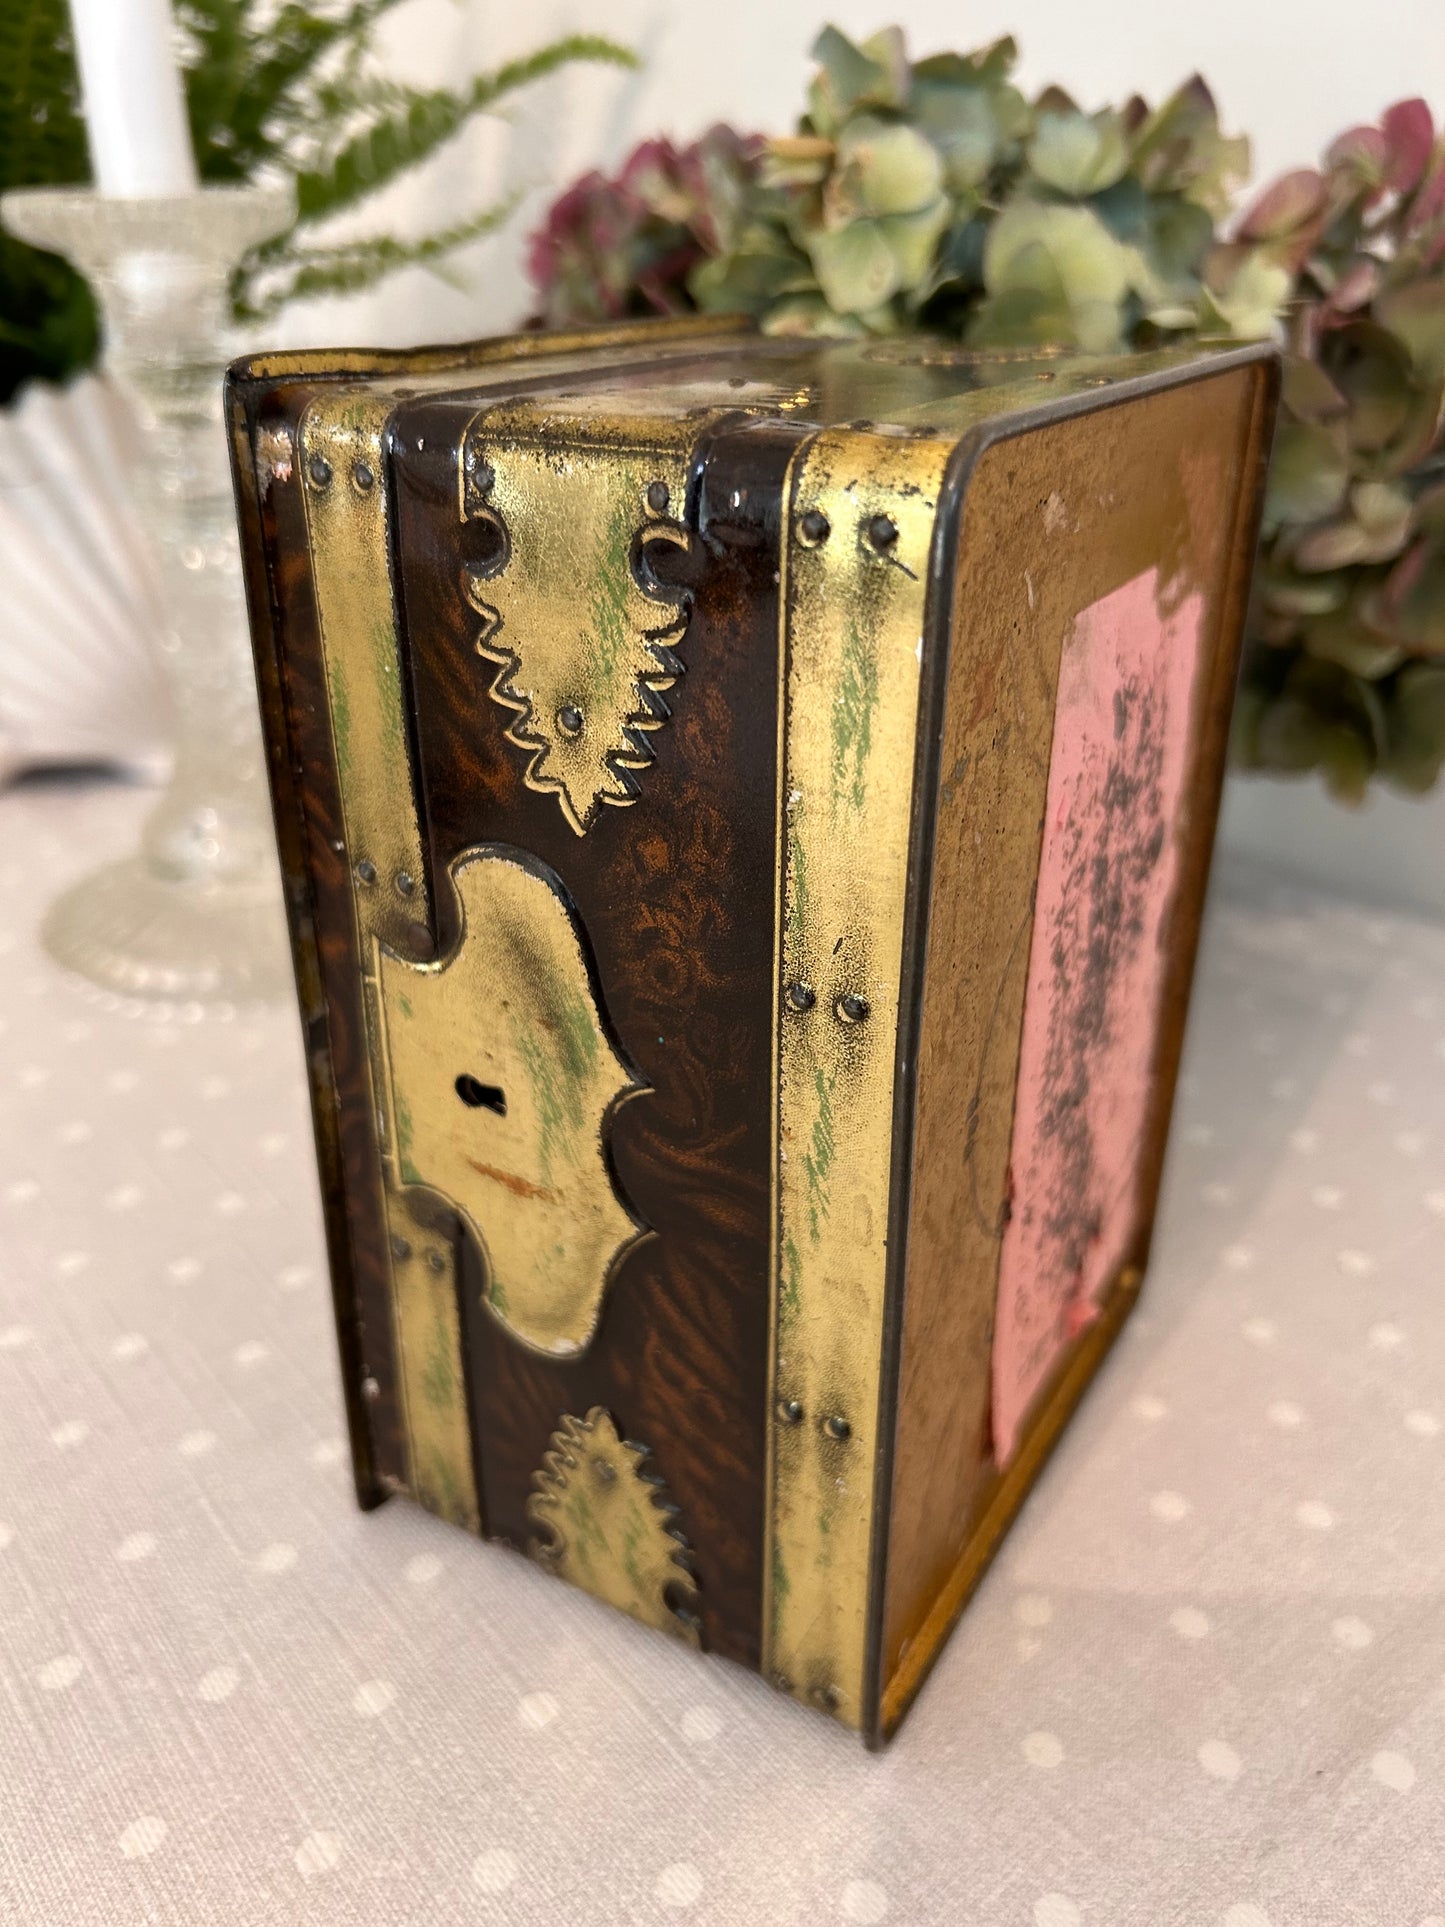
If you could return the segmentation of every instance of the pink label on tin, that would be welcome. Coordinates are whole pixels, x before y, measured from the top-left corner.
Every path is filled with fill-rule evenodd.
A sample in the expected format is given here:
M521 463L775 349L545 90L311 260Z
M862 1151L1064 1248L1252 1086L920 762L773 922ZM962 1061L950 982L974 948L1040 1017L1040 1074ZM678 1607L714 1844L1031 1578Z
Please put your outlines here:
M1011 1214L1003 1239L992 1362L994 1449L1001 1467L1011 1458L1030 1407L1069 1343L1097 1312L1100 1293L1124 1260L1137 1225L1137 1175L1148 1112L1165 962L1161 946L1177 871L1176 823L1188 764L1193 690L1199 659L1204 601L1196 592L1167 614L1159 608L1157 570L1150 569L1077 615L1062 655L1025 1005L1010 1164Z

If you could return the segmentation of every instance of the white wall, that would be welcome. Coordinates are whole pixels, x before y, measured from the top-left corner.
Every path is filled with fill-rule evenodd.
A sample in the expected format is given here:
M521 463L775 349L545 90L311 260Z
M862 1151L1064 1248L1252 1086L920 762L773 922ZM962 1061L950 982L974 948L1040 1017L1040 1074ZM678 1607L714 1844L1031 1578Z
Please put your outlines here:
M397 277L369 299L315 303L284 318L277 337L312 344L460 339L511 327L528 309L521 244L553 192L587 167L615 162L636 140L655 131L690 137L718 118L770 132L785 129L800 109L809 42L828 17L858 37L892 19L905 25L914 53L977 45L1008 31L1020 42L1025 87L1058 81L1090 108L1140 92L1156 100L1196 69L1213 85L1227 129L1253 135L1257 179L1312 160L1332 134L1407 94L1423 93L1445 117L1445 0L1116 0L1106 8L1065 0L975 0L967 7L936 0L840 0L820 11L819 0L543 0L504 9L492 0L413 0L388 23L388 48L399 70L425 84L452 83L569 29L603 32L636 48L646 61L640 74L574 70L540 86L506 120L475 127L420 176L367 212L363 224L407 228L450 221L502 192L525 190L520 210L506 233L468 252L446 283L418 270ZM1292 868L1355 894L1407 903L1445 916L1445 794L1426 804L1381 795L1356 814L1330 804L1317 784L1233 779L1222 828L1223 847Z

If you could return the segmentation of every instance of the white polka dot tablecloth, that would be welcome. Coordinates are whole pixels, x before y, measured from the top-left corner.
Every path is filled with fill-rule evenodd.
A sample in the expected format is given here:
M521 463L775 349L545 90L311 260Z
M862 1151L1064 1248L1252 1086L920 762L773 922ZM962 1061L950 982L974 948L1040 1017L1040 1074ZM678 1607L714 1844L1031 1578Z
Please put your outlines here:
M1220 876L1211 915L1146 1297L898 1738L881 1758L733 1667L703 1661L398 1501L364 1517L351 1498L295 1013L161 1023L108 1007L55 970L34 940L40 906L72 873L133 842L146 798L108 787L36 786L0 798L0 1920L32 1927L364 1927L878 1924L900 1927L1445 1927L1445 932L1241 873Z

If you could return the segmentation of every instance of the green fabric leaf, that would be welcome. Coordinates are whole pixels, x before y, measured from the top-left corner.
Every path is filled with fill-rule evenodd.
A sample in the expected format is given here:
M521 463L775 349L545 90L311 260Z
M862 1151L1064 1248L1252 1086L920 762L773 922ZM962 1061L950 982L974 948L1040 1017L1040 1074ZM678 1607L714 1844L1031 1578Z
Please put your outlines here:
M914 213L890 216L878 224L893 255L896 267L898 288L905 293L914 293L922 288L931 272L940 235L948 219L948 204L942 199Z
M1118 242L1091 208L1019 199L1005 208L994 223L985 246L985 282L991 296L1025 292L1056 306L1061 298L1071 320L1070 338L1088 352L1107 352L1122 345L1125 301L1133 293L1147 300L1163 294L1138 250Z
M914 114L919 127L942 157L946 186L957 195L982 187L1000 156L1006 137L995 102L980 87L914 86Z
M703 312L765 314L782 295L796 289L800 280L815 286L807 258L779 231L760 224L744 229L732 251L702 262L690 273L688 287Z
M1334 514L1345 501L1349 480L1349 461L1339 433L1321 425L1285 420L1278 427L1271 464L1265 510L1266 526L1313 523Z
M879 306L894 295L901 284L899 264L880 225L877 221L856 221L836 231L820 229L808 237L808 253L824 298L839 316L856 315Z
M1423 536L1398 562L1384 583L1365 599L1364 615L1376 634L1417 654L1445 656L1445 543Z
M1206 284L1201 293L1201 327L1206 334L1227 336L1237 340L1267 340L1274 334L1290 293L1291 278L1287 270L1256 253L1247 254L1222 289Z
M1041 115L1028 150L1029 165L1040 181L1066 195L1079 199L1107 189L1120 180L1129 165L1129 149L1122 123L1117 115L1108 111L1092 117L1078 113Z
M1282 404L1289 413L1302 421L1323 422L1343 416L1348 412L1348 402L1317 362L1297 354L1287 354L1284 361L1282 388Z
M1346 609L1309 622L1304 631L1306 649L1313 658L1337 664L1366 682L1376 682L1397 670L1405 659L1404 651L1375 637Z
M1445 274L1435 278L1416 281L1385 293L1376 301L1374 313L1379 322L1406 347L1417 375L1430 382L1445 380Z
M1388 712L1388 743L1383 768L1390 780L1411 793L1425 793L1438 781L1445 758L1445 664L1414 662L1405 666L1395 680Z
M852 113L864 106L901 107L907 87L907 62L899 29L888 29L860 47L830 24L821 31L810 50L819 68L809 87L809 119L816 133L834 134Z
M942 160L931 142L913 128L864 116L850 123L838 141L835 178L825 201L825 219L844 220L860 215L882 216L915 213L938 205L942 186Z

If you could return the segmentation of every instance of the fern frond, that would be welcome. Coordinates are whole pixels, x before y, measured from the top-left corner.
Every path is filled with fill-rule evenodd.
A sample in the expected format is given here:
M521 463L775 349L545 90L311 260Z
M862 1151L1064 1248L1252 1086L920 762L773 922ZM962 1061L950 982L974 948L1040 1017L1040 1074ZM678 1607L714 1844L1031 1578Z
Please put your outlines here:
M65 0L7 0L0 8L0 188L85 181L89 176L88 151L78 103L79 89Z
M254 35L251 22L254 0L175 0L175 18L188 44L185 75L187 114L199 173L206 180L237 180L246 178L254 161L236 136L233 123L245 93Z
M278 257L259 262L243 283L235 305L238 318L255 321L269 318L292 301L324 295L348 295L365 291L393 273L411 266L436 267L462 247L501 228L514 212L519 196L514 196L465 220L416 239L402 242L387 236L369 237L328 247L289 247Z
M316 222L356 205L434 153L476 115L489 111L503 98L575 61L597 61L630 68L638 66L635 53L601 36L575 34L473 79L464 91L409 91L404 109L383 115L345 142L325 164L297 172L296 182L300 223Z
M244 137L258 135L272 114L288 116L293 92L330 56L338 53L357 59L366 52L372 30L402 0L359 0L339 16L318 15L311 7L287 0L253 50L244 121L238 132Z

